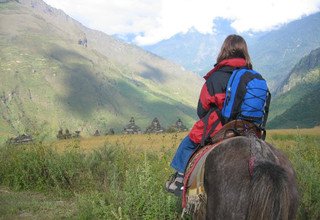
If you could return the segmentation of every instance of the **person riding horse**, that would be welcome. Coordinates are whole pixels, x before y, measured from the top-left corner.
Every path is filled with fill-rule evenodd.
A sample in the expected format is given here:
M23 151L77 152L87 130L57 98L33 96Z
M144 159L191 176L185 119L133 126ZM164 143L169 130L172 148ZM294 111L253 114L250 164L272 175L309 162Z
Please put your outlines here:
M227 84L232 73L235 68L244 67L252 69L251 60L248 51L247 45L244 39L238 35L229 35L225 40L222 46L219 54L217 58L217 62L212 70L209 71L204 77L206 80L201 90L200 97L198 102L197 113L200 119L195 123L190 132L181 142L171 163L171 167L175 169L176 171L172 178L166 182L166 189L170 192L177 194L181 194L181 189L185 170L189 159L203 139L209 138L204 136L212 137L222 128L223 124L219 116L224 103Z
M260 219L264 220L271 219L295 219L298 206L298 193L295 172L290 162L283 153L270 144L264 141L265 133L264 128L268 113L268 108L271 96L266 86L266 96L261 96L249 90L249 73L259 80L264 81L260 74L252 70L252 65L245 40L239 35L230 35L225 40L219 53L215 67L204 77L206 81L201 90L197 111L199 119L194 125L190 132L181 142L172 160L171 165L176 171L165 185L167 191L182 197L182 204L183 212L192 215L194 219L226 219L249 220ZM261 119L262 123L258 125L253 117L245 118L243 112L234 114L226 121L226 117L222 117L220 113L224 115L226 108L225 99L230 100L229 92L226 98L226 91L230 89L229 81L233 81L241 70L241 76L249 72L244 78L248 84L238 81L246 90L246 94L250 93L249 97L263 100L260 106L264 115ZM239 100L233 101L241 104L241 110L245 103L244 97L240 99L235 95Z

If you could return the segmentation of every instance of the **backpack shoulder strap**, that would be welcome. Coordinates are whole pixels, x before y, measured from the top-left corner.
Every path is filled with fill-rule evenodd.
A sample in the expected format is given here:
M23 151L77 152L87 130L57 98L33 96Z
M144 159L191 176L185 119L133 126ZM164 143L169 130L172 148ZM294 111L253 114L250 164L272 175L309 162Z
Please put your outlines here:
M206 131L208 126L209 118L211 114L215 109L213 106L211 106L209 111L208 112L205 116L205 117L201 119L203 121L204 125L204 127L202 137L200 144L200 148L201 147L205 146L205 144L207 137Z
M268 91L265 107L265 113L263 119L262 125L261 126L261 130L263 131L261 139L264 140L265 140L266 136L266 124L268 117L269 112L269 108L271 100L271 95L270 91Z

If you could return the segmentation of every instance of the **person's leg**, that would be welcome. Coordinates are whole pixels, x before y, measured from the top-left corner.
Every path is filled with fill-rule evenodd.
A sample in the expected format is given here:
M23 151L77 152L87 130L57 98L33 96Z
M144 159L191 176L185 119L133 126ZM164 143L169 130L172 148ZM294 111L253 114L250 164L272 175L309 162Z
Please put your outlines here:
M186 168L188 162L190 158L194 152L197 146L198 145L193 142L192 142L188 135L182 141L179 146L173 159L171 163L171 167L172 167L180 173L182 173L183 174Z
M197 146L195 143L190 140L189 136L186 136L182 141L179 146L173 159L171 163L171 166L177 171L171 178L171 179L166 182L166 188L169 192L173 193L178 196L181 195L182 191L183 182L184 174L185 169L190 158L195 150Z

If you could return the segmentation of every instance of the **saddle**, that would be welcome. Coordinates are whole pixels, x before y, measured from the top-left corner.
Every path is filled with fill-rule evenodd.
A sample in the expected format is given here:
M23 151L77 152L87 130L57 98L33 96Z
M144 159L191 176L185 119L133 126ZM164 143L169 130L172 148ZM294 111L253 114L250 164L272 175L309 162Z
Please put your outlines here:
M223 126L222 129L217 132L211 139L211 144L217 143L222 141L222 140L237 136L245 136L254 135L258 138L262 138L262 132L260 128L258 126L251 122L239 119L231 121Z
M183 186L182 201L183 214L191 214L197 212L201 205L205 204L206 198L203 181L204 179L204 166L206 158L212 150L216 148L223 140L238 136L245 136L254 135L259 138L263 137L260 129L254 124L250 122L242 120L237 119L228 123L223 126L221 130L216 133L214 137L211 137L210 144L203 147L197 149L190 159L186 168Z

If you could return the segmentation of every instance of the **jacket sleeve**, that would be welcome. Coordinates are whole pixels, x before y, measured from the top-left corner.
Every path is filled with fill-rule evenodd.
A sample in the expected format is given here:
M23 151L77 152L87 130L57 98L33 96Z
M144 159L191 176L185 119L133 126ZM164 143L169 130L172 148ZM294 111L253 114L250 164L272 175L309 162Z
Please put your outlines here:
M199 118L202 118L209 112L210 108L217 108L221 110L223 107L224 102L225 98L225 94L220 87L214 88L213 87L210 83L210 88L208 89L207 81L203 86L201 90L199 101L198 100L197 114Z
M209 111L211 106L213 105L215 101L213 96L211 96L208 90L207 85L206 83L205 83L202 88L200 93L200 97L198 102L197 113L197 114L200 119L204 117Z

